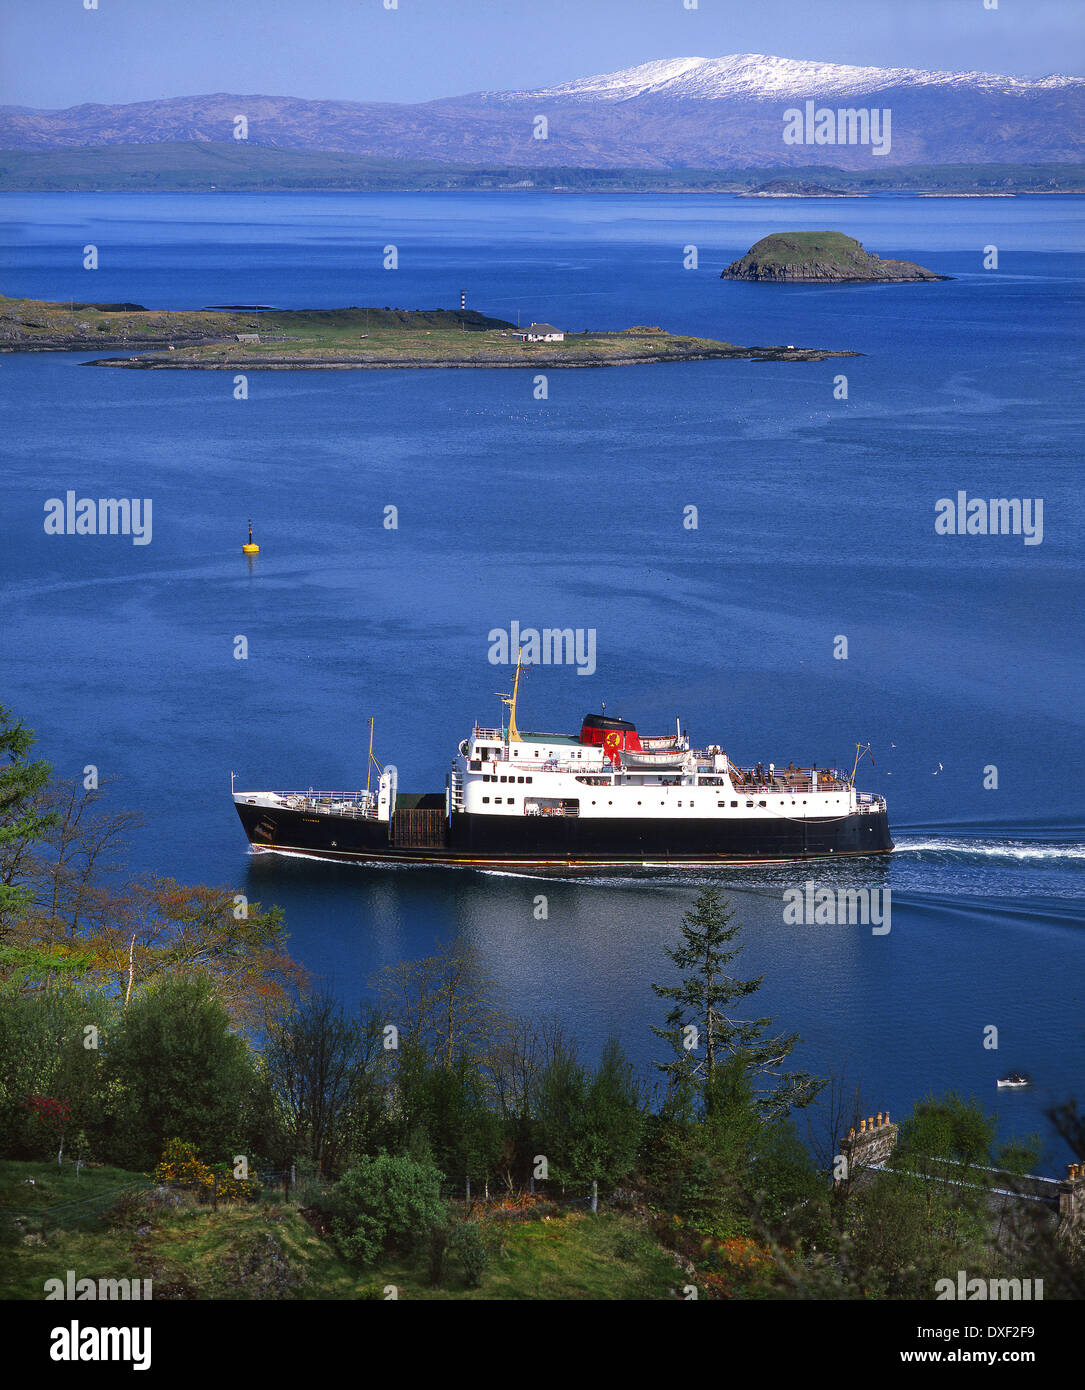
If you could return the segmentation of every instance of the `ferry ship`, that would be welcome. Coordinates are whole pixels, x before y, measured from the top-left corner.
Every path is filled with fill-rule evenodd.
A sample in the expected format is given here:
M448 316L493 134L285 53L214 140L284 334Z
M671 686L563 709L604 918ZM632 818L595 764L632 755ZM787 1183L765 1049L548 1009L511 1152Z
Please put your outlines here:
M587 714L576 735L520 731L516 719L522 664L518 659L512 693L500 696L508 715L501 728L478 726L461 742L441 792L400 793L396 768L373 758L371 720L368 785L359 791L237 791L231 774L233 800L253 851L385 864L434 865L527 873L578 874L609 870L695 868L889 852L893 849L884 797L855 790L860 745L850 776L833 769L762 764L747 768L734 764L718 744L694 749L678 724L673 735L641 736L634 723L602 714Z

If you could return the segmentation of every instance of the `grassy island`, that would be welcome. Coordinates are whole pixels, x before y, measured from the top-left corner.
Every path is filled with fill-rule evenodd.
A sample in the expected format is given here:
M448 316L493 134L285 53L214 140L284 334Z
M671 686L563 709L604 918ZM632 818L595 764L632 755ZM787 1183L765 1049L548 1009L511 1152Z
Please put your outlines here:
M145 369L209 369L216 370L469 367L593 367L726 358L761 360L818 361L828 357L856 355L847 351L783 346L742 346L723 341L672 334L658 327L636 326L622 331L569 333L559 342L527 342L513 323L469 310L416 310L367 307L321 310L282 310L245 305L199 310L148 310L139 305L52 302L0 298L0 351L67 351L124 350L130 355L95 359L89 365Z
M744 256L730 264L721 274L721 278L763 282L901 282L948 280L954 278L937 274L913 262L888 259L867 252L856 239L835 231L774 233L757 242Z

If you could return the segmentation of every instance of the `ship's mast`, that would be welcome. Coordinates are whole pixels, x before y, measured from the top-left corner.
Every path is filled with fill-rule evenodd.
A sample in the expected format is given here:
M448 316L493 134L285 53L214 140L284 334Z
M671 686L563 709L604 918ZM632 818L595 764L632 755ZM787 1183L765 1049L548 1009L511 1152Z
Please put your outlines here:
M368 721L369 729L369 743L367 767L367 781L366 790L368 799L370 791L371 774L373 759L374 717L370 717Z
M514 680L514 687L511 695L503 694L499 696L509 712L508 742L522 741L516 723L516 712L518 696L518 685L522 668L522 648L518 648L518 657Z
M864 752L870 753L871 747L870 742L865 745L858 742L856 744L856 754L850 781L850 786L854 788L855 779L857 772L858 762ZM871 752L871 760L873 765L873 757Z

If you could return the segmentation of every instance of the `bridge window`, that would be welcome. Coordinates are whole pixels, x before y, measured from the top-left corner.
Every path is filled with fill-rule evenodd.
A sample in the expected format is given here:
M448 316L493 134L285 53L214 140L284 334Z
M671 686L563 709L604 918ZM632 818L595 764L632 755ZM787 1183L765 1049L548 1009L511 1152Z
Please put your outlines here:
M481 798L483 804L489 804L490 800L489 796L485 796Z

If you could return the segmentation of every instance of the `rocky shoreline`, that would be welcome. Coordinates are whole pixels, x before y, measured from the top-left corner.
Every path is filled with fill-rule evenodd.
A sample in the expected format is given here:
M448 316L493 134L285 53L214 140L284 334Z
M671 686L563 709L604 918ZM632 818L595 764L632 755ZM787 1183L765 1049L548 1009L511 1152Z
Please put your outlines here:
M783 361L820 361L829 358L859 356L863 354L848 350L790 348L785 346L723 348L716 350L669 351L643 355L615 356L603 359L556 353L535 353L530 356L476 356L471 358L354 356L314 357L231 354L221 359L196 359L153 353L123 358L97 358L79 365L139 370L192 370L215 371L294 370L472 369L532 369L536 368L581 369L616 366L652 365L660 363L717 360Z

